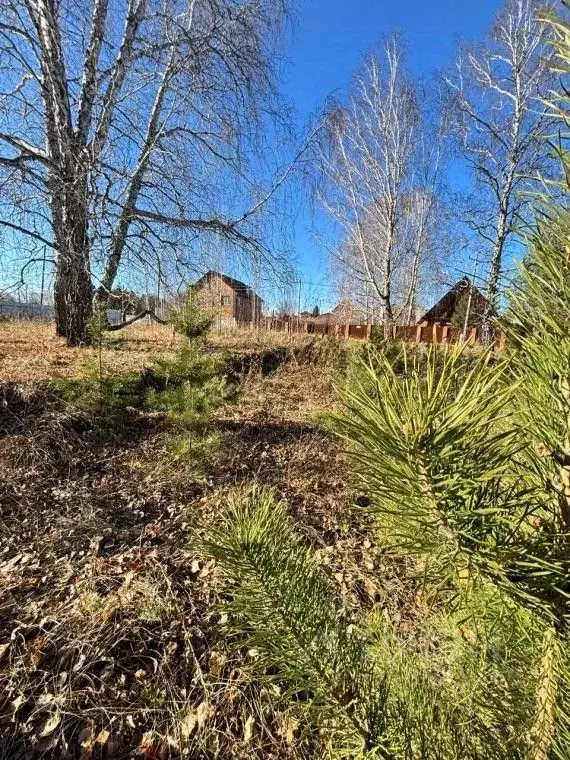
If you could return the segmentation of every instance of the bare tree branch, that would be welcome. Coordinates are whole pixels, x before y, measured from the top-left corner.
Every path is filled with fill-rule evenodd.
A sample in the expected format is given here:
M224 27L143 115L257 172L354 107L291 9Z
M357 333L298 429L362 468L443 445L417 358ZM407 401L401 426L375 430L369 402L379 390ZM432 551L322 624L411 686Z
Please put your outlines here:
M539 144L548 129L549 119L543 101L552 80L551 63L550 28L540 20L545 10L545 4L536 0L509 0L495 22L489 39L460 56L454 75L445 78L455 105L455 127L460 149L477 182L479 192L484 192L489 211L487 223L471 218L467 222L490 247L490 262L487 287L488 308L484 318L487 331L491 314L496 310L504 258L515 227L514 222L517 215L524 213L525 202L520 200L519 189L532 178L545 168L545 155Z
M0 7L0 52L6 64L0 70L0 97L4 118L0 135L0 181L12 231L56 249L54 297L57 329L71 343L83 343L95 293L103 301L109 296L120 272L132 278L137 269L148 269L158 261L159 278L168 270L175 272L186 258L198 255L197 235L205 242L220 235L236 252L258 262L262 255L274 265L281 255L261 242L258 216L268 213L294 172L291 164L277 173L263 160L262 128L272 117L280 130L274 104L274 47L282 27L282 5L268 0L165 0L87 0L71 13L68 5L47 0L6 0ZM35 229L37 216L53 230L53 243ZM307 147L298 149L294 164Z
M165 325L169 324L168 320L164 320L156 315L156 314L153 310L147 309L135 315L131 318L120 323L107 325L106 330L109 331L117 331L131 325L147 316L148 316L158 323Z
M18 224L0 219L0 226L8 228L32 238L57 251L57 246L54 242L49 240L39 233Z

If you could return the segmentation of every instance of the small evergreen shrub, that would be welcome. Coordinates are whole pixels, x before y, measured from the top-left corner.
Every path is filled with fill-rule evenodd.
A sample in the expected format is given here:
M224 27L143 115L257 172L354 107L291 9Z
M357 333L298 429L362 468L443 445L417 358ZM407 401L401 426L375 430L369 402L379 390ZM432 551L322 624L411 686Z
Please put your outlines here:
M159 381L160 389L151 389L147 396L147 406L167 412L170 419L184 425L190 425L205 417L224 403L229 394L225 374L225 356L218 354L208 354L196 341L186 340L179 349L174 359L155 361L154 377Z
M56 388L73 413L101 420L106 413L129 407L139 408L144 407L166 412L170 420L185 425L193 425L223 404L228 395L226 379L227 357L222 353L209 354L197 338L203 335L209 323L208 318L199 316L199 312L193 306L186 313L180 328L194 338L186 337L173 358L155 360L153 367L144 371L113 378L106 370L102 352L105 325L100 312L96 312L90 326L92 340L97 352L95 359L88 362L84 375L81 379L56 381Z
M202 419L223 404L226 398L226 387L224 378L215 376L198 384L188 380L179 385L169 387L162 391L151 390L147 397L147 403L151 408L166 411L170 420L185 425L191 425Z
M169 318L175 329L179 334L190 340L195 340L205 337L209 331L213 323L214 319L213 315L203 310L197 305L192 290L190 289L181 307L177 309L171 309L169 313Z

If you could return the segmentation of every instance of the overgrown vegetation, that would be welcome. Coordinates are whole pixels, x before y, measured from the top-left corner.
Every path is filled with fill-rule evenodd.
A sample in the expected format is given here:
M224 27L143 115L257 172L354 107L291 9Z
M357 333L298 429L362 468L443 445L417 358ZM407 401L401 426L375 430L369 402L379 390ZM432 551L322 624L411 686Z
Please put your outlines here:
M570 210L546 197L538 199L535 228L517 281L509 295L506 350L483 351L467 346L401 346L374 334L371 346L330 336L259 340L206 340L210 320L188 300L172 318L179 336L167 353L118 371L119 343L104 335L104 313L97 310L90 325L91 345L82 375L36 384L17 381L0 386L1 537L0 566L0 757L246 758L301 760L318 757L419 760L566 760L570 755L570 301ZM560 71L570 68L570 30L558 24ZM570 163L562 134L554 147L563 161L567 194ZM565 91L552 107L566 121L569 97Z
M134 326L126 330L119 346L115 336L105 336L99 353L97 346L81 351L62 347L40 326L10 324L0 337L13 382L0 384L0 539L2 547L0 557L0 758L65 756L66 752L84 757L161 756L297 758L317 744L283 708L275 691L252 679L247 665L254 655L235 656L219 633L215 568L188 547L198 523L216 517L223 493L237 484L265 483L277 487L317 545L326 536L330 565L346 575L347 595L356 606L363 581L356 564L360 554L358 535L347 532L349 493L339 448L329 435L311 423L314 413L335 406L328 370L318 363L313 340L274 336L268 341L241 336L184 342L165 328ZM232 392L219 409L183 421L167 405L157 410L161 391L217 368ZM65 378L46 380L61 370Z
M314 554L308 553L270 492L256 492L231 498L223 523L211 531L203 550L218 562L228 580L226 609L235 645L256 648L259 677L278 682L283 697L325 736L334 756L361 755L398 760L513 758L533 760L566 760L570 755L570 333L570 260L568 253L570 210L542 197L518 282L509 292L509 349L498 362L488 351L465 362L465 349L428 350L424 359L404 354L397 369L386 355L373 352L342 391L346 411L335 416L336 430L345 442L352 469L368 495L367 514L373 516L384 548L404 565L424 609L407 630L382 613L387 600L356 620L347 621ZM559 23L559 64L566 74L570 66L570 28ZM566 128L569 98L566 91L554 105ZM561 139L558 144L565 171L567 194L570 158Z

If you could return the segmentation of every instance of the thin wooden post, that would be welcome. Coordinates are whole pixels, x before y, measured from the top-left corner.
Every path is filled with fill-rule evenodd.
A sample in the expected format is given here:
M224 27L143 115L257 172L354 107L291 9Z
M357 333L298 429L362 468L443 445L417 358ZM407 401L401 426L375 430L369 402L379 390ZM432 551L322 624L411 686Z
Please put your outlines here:
M416 328L415 340L416 344L421 342L422 332L422 327L423 326L419 325Z
M449 336L450 326L448 325L444 325L442 329L442 342L444 343L448 343L449 341Z
M350 324L347 322L344 327L344 336L346 339L349 338L350 332Z
M366 327L366 339L369 340L371 339L372 326L371 324L367 324Z

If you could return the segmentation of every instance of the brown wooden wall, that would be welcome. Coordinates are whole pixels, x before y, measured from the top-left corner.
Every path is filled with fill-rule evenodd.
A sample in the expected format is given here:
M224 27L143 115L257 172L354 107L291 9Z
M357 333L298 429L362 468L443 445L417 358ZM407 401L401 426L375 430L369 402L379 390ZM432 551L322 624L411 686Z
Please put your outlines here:
M234 317L235 305L235 291L220 277L216 276L202 282L194 290L194 296L197 306L205 311L211 312L227 321ZM230 301L226 304L223 304L222 299Z
M215 319L214 327L231 327L241 323L248 323L258 321L261 317L261 308L262 302L258 295L251 293L240 293L226 283L222 277L216 275L205 280L193 289L197 306L204 310L213 314Z

